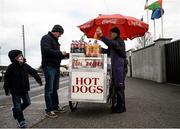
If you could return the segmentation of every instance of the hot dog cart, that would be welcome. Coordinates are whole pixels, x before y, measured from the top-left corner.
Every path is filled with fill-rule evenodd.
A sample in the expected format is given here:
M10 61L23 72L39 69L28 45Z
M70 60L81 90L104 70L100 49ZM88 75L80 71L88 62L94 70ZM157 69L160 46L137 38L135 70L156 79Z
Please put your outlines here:
M78 102L85 102L102 103L106 103L107 101L107 97L109 93L109 77L107 74L107 55L105 54L100 54L100 56L96 57L88 57L83 53L72 53L70 54L69 71L70 82L69 93L69 105L71 110L73 111L77 108Z

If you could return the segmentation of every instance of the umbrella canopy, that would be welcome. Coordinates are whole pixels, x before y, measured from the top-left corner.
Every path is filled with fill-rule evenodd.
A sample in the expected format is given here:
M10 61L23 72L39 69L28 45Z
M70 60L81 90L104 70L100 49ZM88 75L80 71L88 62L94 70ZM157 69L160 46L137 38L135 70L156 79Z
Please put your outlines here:
M121 33L120 35L123 40L131 39L135 39L133 38L144 36L145 32L149 31L148 30L148 24L147 24L140 20L133 17L120 15L121 14L114 14L112 15L100 15L96 18L89 21L79 26L80 30L86 34L88 38L94 38L95 33L97 28L100 27L100 28L105 36L109 37L110 36L109 33L110 29L114 27L118 27L119 28Z

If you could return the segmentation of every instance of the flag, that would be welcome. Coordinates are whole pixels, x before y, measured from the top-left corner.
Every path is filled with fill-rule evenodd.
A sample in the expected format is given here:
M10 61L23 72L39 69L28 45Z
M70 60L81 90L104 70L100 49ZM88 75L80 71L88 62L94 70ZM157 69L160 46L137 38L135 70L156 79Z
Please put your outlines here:
M162 0L159 0L145 7L145 9L152 10L154 10L158 8L162 8Z
M152 20L160 18L164 14L164 9L162 8L162 10L161 10L161 8L158 8L152 11L152 15L151 15L151 18ZM163 13L161 14L161 13ZM162 11L162 12L161 12Z

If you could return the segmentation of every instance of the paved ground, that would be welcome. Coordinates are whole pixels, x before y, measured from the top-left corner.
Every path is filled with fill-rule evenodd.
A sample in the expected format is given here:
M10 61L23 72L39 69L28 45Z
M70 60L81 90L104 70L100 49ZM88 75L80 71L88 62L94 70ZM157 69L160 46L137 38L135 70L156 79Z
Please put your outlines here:
M126 86L126 96L127 112L120 114L111 114L109 109L111 105L107 104L79 103L77 112L71 112L67 107L67 112L63 114L59 114L59 117L55 119L51 119L47 118L36 124L32 127L43 128L72 128L94 128L98 127L105 128L122 128L127 127L127 128L131 127L142 128L140 127L146 128L155 127L159 128L172 127L170 128L176 127L180 127L180 86L177 86L165 84L159 84L154 82L131 78L127 78Z
M75 128L73 127L81 128L93 128L97 127L106 128L114 127L118 128L129 127L135 127L139 128L142 127L146 128L155 127L159 128L172 127L180 127L180 86L176 86L167 84L159 84L154 82L143 80L131 78L127 78L126 83L126 96L127 112L120 114L111 114L110 110L110 105L108 104L83 103L79 103L78 108L75 112L71 112L68 106L66 107L67 112L62 114L58 114L58 118L54 119L45 118L44 113L44 109L43 86L41 90L36 93L36 87L33 93L31 93L32 104L25 112L25 116L28 123L29 127L38 128L70 128L68 127ZM13 119L11 113L11 105L10 98L6 99L6 101L3 99L0 99L0 128L11 128L16 127L16 123ZM68 103L68 78L62 78L60 83L61 87L59 91L61 105L67 105ZM2 98L3 95L0 95L0 98Z

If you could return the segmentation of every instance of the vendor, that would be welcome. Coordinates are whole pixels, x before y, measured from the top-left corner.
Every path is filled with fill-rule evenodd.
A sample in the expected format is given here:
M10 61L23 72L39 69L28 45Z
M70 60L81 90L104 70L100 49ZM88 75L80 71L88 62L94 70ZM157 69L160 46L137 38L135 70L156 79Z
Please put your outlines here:
M124 41L120 38L120 30L116 27L115 27L110 30L110 39L104 36L103 36L101 29L97 29L96 33L102 42L104 42L108 47L108 49L102 49L102 53L109 53L109 55L111 59L112 77L112 85L115 90L115 95L117 98L117 102L115 106L113 103L111 108L113 113L121 113L126 111L125 102L125 92L124 94L125 87L124 80L125 76L124 69L124 62L126 58L125 45Z

